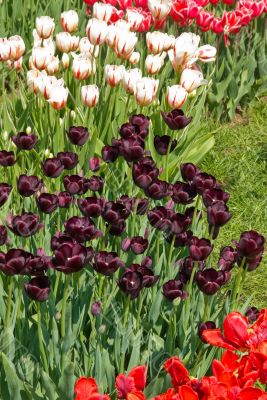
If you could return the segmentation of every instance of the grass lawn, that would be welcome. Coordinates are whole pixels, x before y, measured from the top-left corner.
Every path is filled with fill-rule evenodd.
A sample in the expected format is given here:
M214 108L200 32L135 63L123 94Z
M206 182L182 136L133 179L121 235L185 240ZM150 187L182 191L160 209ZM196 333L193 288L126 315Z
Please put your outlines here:
M235 121L228 124L223 125L221 130L216 134L216 142L215 146L201 164L201 168L205 171L214 175L231 195L229 203L229 207L232 213L232 219L221 231L218 238L219 247L231 244L231 239L238 239L241 232L246 230L253 229L263 234L267 240L267 98L263 98L253 104L242 117L237 115ZM244 292L244 297L255 294L251 304L260 307L267 306L267 256L266 253L260 266L256 271L247 274Z

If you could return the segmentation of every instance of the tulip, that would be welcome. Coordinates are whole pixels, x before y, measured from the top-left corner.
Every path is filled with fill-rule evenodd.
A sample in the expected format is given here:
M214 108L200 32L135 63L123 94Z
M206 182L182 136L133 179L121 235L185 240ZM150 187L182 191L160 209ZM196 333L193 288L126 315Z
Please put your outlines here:
M127 271L125 272L137 272L141 274L143 279L142 280L142 288L146 287L147 288L153 287L155 283L159 280L159 276L154 275L153 271L148 267L147 267L143 264L146 264L142 262L142 265L137 264L133 264L125 270Z
M135 299L139 294L143 286L143 277L141 273L139 272L133 271L129 271L124 273L118 282L118 284L121 290L132 299Z
M163 112L161 112L161 114L165 122L171 130L176 130L183 129L192 121L192 117L186 117L181 109L175 109L173 110L167 114Z
M195 198L197 194L193 186L190 185L182 182L176 182L173 186L173 192L172 197L173 201L177 204L184 204L184 205L192 203L193 199Z
M202 342L207 343L203 336L202 335L203 331L208 329L209 330L216 329L216 325L215 323L211 321L206 321L208 322L200 322L198 325L198 335Z
M54 256L52 260L52 264L53 268L57 270L66 274L77 272L84 268L87 262L87 253L86 249L83 245L69 242L70 243L64 243L58 247L55 251Z
M42 180L35 176L20 175L17 182L17 187L18 191L21 196L28 197L32 195L38 191L42 188L43 184Z
M39 230L43 227L43 225L39 223L39 216L33 213L29 212L30 213L25 213L21 215L14 216L10 216L8 219L8 227L15 235L24 237L28 237L33 235Z
M142 237L143 236L136 236L132 238L127 238L123 240L122 245L122 247L123 251L127 251L131 249L133 253L137 255L142 254L145 252L147 248L149 243L147 239Z
M34 66L36 68L39 70L47 69L48 65L52 62L52 58L53 56L48 48L43 47L33 48L31 59Z
M139 12L139 10L132 7L131 7L126 10L126 19L130 26L130 29L134 31L136 31L139 27L143 20L143 17L141 12Z
M150 75L157 74L159 73L164 64L164 56L162 55L148 55L146 58L145 63L145 67L147 71Z
M96 229L94 224L92 220L90 218L86 217L71 217L64 223L66 233L68 234L76 240L81 243L85 242L86 241L92 240L98 237L102 234L100 230Z
M53 178L57 178L63 171L64 170L64 166L61 161L56 157L52 157L54 158L49 158L45 160L42 164L42 169L44 173L47 177Z
M252 261L256 258L262 255L262 254L264 250L264 245L265 241L264 237L255 231L251 230L252 231L246 231L242 233L240 237L239 242L235 242L236 247L237 251L237 255L239 264L241 263L240 261L244 258L248 261Z
M58 200L58 207L63 208L69 208L72 203L73 205L74 200L73 196L68 192L66 191L62 191L64 192L60 192L57 194Z
M70 64L70 59L68 54L67 53L63 53L61 60L62 65L64 69L68 69L68 68Z
M208 207L207 211L207 215L209 226L216 227L220 227L224 225L230 220L231 216L231 215L226 204L222 201L217 201L212 204L212 205Z
M127 93L134 93L136 84L141 78L142 77L142 73L140 69L136 68L128 70L125 70L123 75L122 84Z
M12 187L6 183L0 183L0 207L5 204L8 199L10 193L12 189Z
M36 94L40 92L40 88L42 87L44 77L48 74L44 70L41 72L37 70L31 70L27 72L27 82L28 90L31 92Z
M86 80L92 73L95 74L96 70L96 66L94 60L81 55L82 56L76 56L73 61L72 70L73 75L75 79L82 80Z
M83 103L88 107L93 108L91 107L95 107L98 102L99 98L99 88L96 86L98 85L89 85L85 86L82 86L81 91L81 95Z
M151 225L155 228L159 230L164 231L166 232L171 230L172 223L171 221L175 214L173 210L163 206L158 206L148 212L148 219Z
M156 180L159 174L159 171L156 165L152 159L147 157L148 158L144 158L139 161L135 162L132 169L132 173L133 179L136 185L139 187L143 189L147 188L152 182Z
M94 259L92 266L93 266L94 270L101 274L106 276L110 276L120 268L124 266L124 262L119 258L117 253L115 252L111 252L101 251L97 253L96 252Z
M53 34L55 27L54 19L48 16L41 16L43 17L36 18L36 29L38 34L40 38L45 39L46 39L53 35Z
M25 51L25 44L23 40L20 36L16 35L15 36L11 36L8 40L10 47L10 58L12 61L16 61L20 59L23 55Z
M236 258L237 254L235 250L231 246L227 246L227 247L222 248L220 252L220 257L218 263L219 268L224 271L230 271L233 267L236 261Z
M201 262L197 262L194 260L189 256L181 260L177 260L177 264L179 267L179 275L178 273L179 280L185 283L187 283L190 279L195 266L196 265L198 265L199 268L201 266Z
M113 162L117 159L119 155L119 151L117 147L113 146L104 146L101 151L102 156L103 160L107 163Z
M101 159L97 157L94 157L90 158L88 165L89 163L89 169L94 172L96 172L100 169L101 165Z
M30 150L34 148L37 142L37 138L35 134L28 134L24 132L19 132L16 136L12 136L11 138L14 144L21 150Z
M84 37L80 40L79 45L79 49L81 54L82 54L88 58L90 58L90 56L93 56L95 58L97 58L99 53L99 46L96 46L91 43L87 37Z
M196 55L201 62L211 62L215 61L217 51L215 47L209 45L206 45L199 47L196 53Z
M105 4L98 2L96 2L93 6L93 17L97 19L97 20L104 21L107 23L110 21L112 15L113 9L113 7L109 4Z
M19 249L11 249L5 254L2 252L0 252L0 270L5 274L9 276L15 275L18 274L28 274L29 272L28 264L31 256L31 254Z
M146 106L152 103L156 96L157 91L159 83L159 80L157 80L150 78L140 78L136 83L134 90L134 95L137 102L139 104L143 106Z
M153 31L155 32L147 32L146 37L146 43L149 51L153 54L158 54L162 52L164 50L166 50L166 41L168 40L169 36L166 34L162 32L158 31Z
M104 43L108 33L108 27L105 21L102 21L95 18L93 18L89 20L89 21L86 28L86 33L89 40L93 45L99 45L103 43Z
M118 147L119 153L128 162L135 161L143 157L144 153L144 144L143 140L136 135L133 136L127 139L115 140L114 138L112 141L112 145Z
M78 155L75 153L67 151L68 152L60 152L57 154L57 158L60 160L63 165L65 169L70 170L76 167L78 163Z
M0 38L0 61L8 61L10 59L11 53L11 48L9 40L6 38Z
M74 127L76 126L73 126L69 128L69 132L68 130L67 133L69 139L72 144L80 146L84 145L87 141L89 137L89 133L87 129L87 128L80 126Z
M68 89L58 86L53 86L49 94L48 102L51 104L54 109L58 110L64 108L66 105L68 97Z
M199 194L203 194L205 190L214 188L216 185L216 180L212 175L206 174L208 173L198 172L200 173L196 173L193 179L193 185L195 186L196 190Z
M189 93L193 91L203 84L204 86L207 82L203 77L203 75L201 71L187 68L183 70L183 71L180 78L180 83L183 88Z
M192 182L195 177L200 171L194 164L190 163L185 163L180 165L180 169L182 177L185 181ZM212 181L211 188L214 183L213 179ZM198 180L199 184L199 188L200 186L200 182ZM202 178L204 179L206 176L206 175Z
M125 232L126 228L126 224L124 220L122 219L114 223L109 226L109 234L112 236L120 236Z
M121 220L127 219L130 213L130 212L122 203L118 202L108 201L110 202L106 202L102 215L103 217L108 223L113 224L117 223Z
M6 226L0 225L0 246L4 245L7 241L7 229L4 227Z
M1 151L0 152L0 166L7 167L13 166L16 162L14 153L13 151L9 151L3 150Z
M135 199L135 203L137 203L137 205L136 211L137 215L145 215L147 213L149 205L149 200L145 198L142 199L138 198L139 199ZM135 208L136 206L136 205L134 206Z
M43 193L36 198L36 202L39 210L44 213L46 214L50 214L56 210L58 206L58 199L57 195L53 194Z
M154 137L154 145L157 152L161 155L165 155L169 152L172 152L175 148L177 144L177 140L172 140L171 142L171 137L167 135L160 136L156 135Z
M107 82L110 86L114 87L116 86L122 81L125 68L124 66L110 65L106 65L104 71L106 83Z
M64 187L66 191L70 193L71 195L80 194L78 195L83 194L88 190L87 181L88 180L83 177L78 175L73 175L69 176L65 176L63 180Z
M245 315L248 319L249 323L253 323L258 319L260 315L260 311L255 307L253 307L249 308L246 312Z
M161 20L168 16L169 13L172 7L172 1L168 0L148 0L148 7L151 12L152 16L157 20Z
M145 190L145 192L147 196L155 200L159 200L163 199L163 198L171 195L172 193L172 186L167 182L157 179L156 178Z
M203 202L206 207L208 207L215 203L217 201L222 201L225 203L227 203L229 199L230 195L226 192L225 192L220 189L212 188L204 191L202 195Z
M60 22L63 29L66 32L72 33L77 30L79 21L79 18L77 12L73 10L69 10L62 13L61 12Z
M180 108L185 102L187 98L188 94L188 92L180 85L175 85L173 86L168 86L167 88L167 92L166 97L168 104L171 108Z
M72 237L66 233L58 232L51 238L51 250L53 251L57 249L63 244L77 244L78 242Z
M196 238L198 237L193 236L190 243L189 248L189 253L193 260L198 261L202 261L206 259L210 254L212 252L213 246L210 241L210 240L202 238L202 239Z
M100 302L98 301L94 302L91 306L91 314L94 316L96 316L102 313L101 312L102 307Z
M105 205L105 201L103 198L93 197L85 197L87 198L79 199L77 200L78 206L83 215L87 217L99 217L102 213L103 209Z
M115 44L115 51L118 57L125 59L129 59L133 52L138 39L135 32L130 32L124 31L123 35L119 35Z
M53 55L49 63L46 68L46 70L49 75L53 75L57 73L59 70L60 66L59 62L59 58L54 56Z
M163 284L163 293L164 297L168 299L170 301L172 301L178 298L185 299L188 297L188 293L183 290L183 284L181 281L177 280L169 280L169 281Z
M24 288L27 295L33 300L35 300L41 302L45 301L48 299L50 292L50 279L46 276L37 276L39 277L32 278L28 283L24 284Z
M104 179L103 179L100 177L93 175L95 176L93 176L87 180L86 185L88 188L90 190L94 192L101 192L103 188L104 184Z
M73 36L70 33L66 32L59 32L56 36L56 45L60 52L64 53L68 53L77 50L77 49L79 45L79 37Z
M221 286L229 280L229 275L225 274L227 273L222 271L217 271L212 268L210 268L203 271L198 271L196 275L196 281L199 288L202 292L208 295L212 295L216 293L221 287Z
M200 38L199 36L192 33L184 32L178 37L175 41L173 52L174 62L174 67L179 69L179 66L183 66L186 64L194 62L196 59L196 52L199 44Z
M137 115L132 115L129 119L129 123L133 125L134 126L136 130L135 133L136 133L142 137L146 137L148 135L149 131L150 122L150 118L145 116L142 114L135 114Z
M134 65L138 64L140 60L141 56L142 55L138 52L132 52L132 53L129 58L130 59L128 59L131 64Z

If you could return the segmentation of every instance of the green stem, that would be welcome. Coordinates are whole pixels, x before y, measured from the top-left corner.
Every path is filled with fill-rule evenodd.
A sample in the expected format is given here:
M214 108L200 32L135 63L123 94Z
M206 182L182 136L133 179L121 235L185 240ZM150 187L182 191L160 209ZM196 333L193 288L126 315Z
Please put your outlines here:
M238 290L240 286L242 279L243 272L243 268L246 262L246 258L244 256L243 258L240 266L235 280L234 285L232 297L231 302L231 308L235 308L237 305L237 300L240 300L237 298L238 292Z
M122 326L122 335L125 335L126 333L126 328L129 314L131 298L129 294L126 301L126 303L124 313L123 323ZM124 371L125 357L125 351L122 355L121 353L120 368L120 372L122 372Z
M56 278L53 293L54 291L55 302L56 300L57 295L59 284L61 274L58 272L56 272Z
M169 252L168 260L167 263L169 271L169 276L171 279L172 275L172 270L171 266L172 262L172 258L174 247L175 239L175 235L173 235L173 236Z
M69 293L69 287L70 279L71 275L67 275L66 278L65 282L63 298L62 303L61 322L61 337L64 338L65 336L65 327L66 315L66 311L67 301Z
M48 364L44 346L43 341L43 337L41 324L42 324L41 310L41 306L39 302L37 304L37 314L38 332L39 349L40 351L41 357L44 367L45 371L48 372Z
M139 300L137 315L136 322L136 331L138 331L138 329L140 322L140 317L143 303L144 297L143 293L142 295L141 293Z
M12 276L9 276L8 279L8 296L7 303L6 316L5 325L8 329L10 323L11 315L12 297L14 285L14 280Z

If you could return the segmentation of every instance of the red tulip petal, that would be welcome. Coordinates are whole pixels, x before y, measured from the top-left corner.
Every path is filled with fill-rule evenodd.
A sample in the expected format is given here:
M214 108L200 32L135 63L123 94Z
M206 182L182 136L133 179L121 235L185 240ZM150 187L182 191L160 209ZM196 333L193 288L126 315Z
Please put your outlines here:
M179 386L179 395L181 400L198 400L198 395L191 387L183 385L185 386Z
M136 390L134 382L134 379L131 377L127 377L127 376L123 374L119 374L116 379L116 383L115 384L117 391L117 397L121 399L122 398L126 398L127 395L132 392L135 392Z
M179 385L185 383L189 378L187 369L179 359L178 357L174 356L166 361L164 365L165 367L166 372L171 376L173 385L175 386L176 384Z
M96 382L95 379L91 378L82 377L77 380L75 384L74 393L77 395L75 400L87 400L89 396L93 394L98 392L98 387Z
M141 366L138 366L134 368L129 372L128 377L132 377L134 379L134 383L137 390L138 391L143 391L146 385L146 378L147 370L145 365Z
M220 329L213 329L209 330L205 330L202 332L202 336L205 340L208 343L213 345L231 350L236 350L236 348L225 340Z
M238 347L242 348L246 347L246 342L249 336L248 333L248 319L238 312L234 312L229 314L228 314L224 321L224 335L226 340L231 343L237 346Z
M237 398L237 400L259 400L264 393L261 389L251 387L249 388L242 389Z
M145 400L146 398L143 392L139 391L138 391L131 393L127 394L126 400Z

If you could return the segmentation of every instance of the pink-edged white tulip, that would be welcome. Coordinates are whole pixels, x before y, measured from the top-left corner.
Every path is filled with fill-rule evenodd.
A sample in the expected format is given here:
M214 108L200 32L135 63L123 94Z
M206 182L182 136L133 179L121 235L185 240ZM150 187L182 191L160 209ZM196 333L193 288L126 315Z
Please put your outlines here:
M20 35L14 35L16 36L11 36L8 40L10 47L10 58L12 61L16 61L20 59L23 55L25 51L25 44L23 40Z
M56 35L56 45L60 52L61 51L63 53L67 53L78 50L79 45L79 37L73 36L70 33L66 32L61 32Z
M84 80L88 78L91 74L96 72L96 66L94 58L88 58L83 55L78 55L80 56L75 57L73 61L72 70L73 76L78 80Z
M166 51L168 51L174 47L175 43L175 37L172 35L165 34L164 46L163 50Z
M173 54L173 60L169 57L173 64L175 69L186 64L192 63L196 61L197 57L196 56L196 52L199 44L200 38L199 36L192 33L184 32L177 38L176 38L173 50L173 53L171 49L168 55Z
M87 37L82 37L79 43L79 49L81 53L86 55L87 56L91 55L97 58L99 53L99 46L95 46L91 43Z
M196 55L198 59L202 62L206 63L215 61L217 52L216 48L208 44L206 45L200 46L197 50Z
M186 68L183 71L180 78L180 83L183 88L189 93L196 89L200 86L206 84L207 82L204 78L202 72L198 70Z
M131 30L136 31L139 27L142 22L144 17L143 16L137 9L133 8L128 8L126 11L126 21L129 23Z
M68 69L70 62L70 58L68 54L67 53L63 53L61 60L62 65L64 69Z
M79 22L79 18L77 12L73 10L69 10L62 13L61 12L60 22L62 27L64 31L71 33L77 30Z
M171 86L167 87L167 92L166 97L168 104L172 109L181 108L186 101L188 94L188 92L180 85L173 85L175 86Z
M68 97L68 89L61 86L54 86L50 89L49 94L49 96L48 101L54 109L58 110L64 108L66 105Z
M88 107L93 108L91 107L95 107L98 102L99 98L99 88L96 86L98 85L86 85L88 86L83 86L81 89L81 95L83 103Z
M109 22L111 18L113 11L113 7L109 4L102 3L96 2L93 6L93 17L101 21Z
M9 40L6 38L0 38L0 61L8 61L10 59L11 53L11 48Z
M57 73L59 71L60 67L59 59L58 56L52 56L52 58L49 64L47 65L46 70L49 75L53 75Z
M125 67L121 65L120 66L114 65L106 65L104 71L106 83L113 87L117 86L122 80L125 71Z
M145 67L147 71L150 75L153 75L159 73L160 69L163 67L164 63L164 59L166 55L166 53L161 54L163 55L148 55L145 61Z
M134 69L126 70L124 72L122 80L122 84L127 93L134 93L136 82L141 79L142 75L141 69L135 68Z
M162 32L158 31L154 31L152 32L147 32L146 37L146 42L149 52L153 54L157 54L162 52L164 48L165 36L166 34Z
M123 20L119 20L114 24L112 24L108 26L108 33L106 38L106 42L109 47L114 48L118 37L124 34L124 32L129 32L130 30L130 26L127 21Z
M40 37L43 39L45 39L49 38L53 34L55 27L54 19L48 16L42 16L36 18L36 29L39 36Z
M133 52L129 58L129 62L134 65L138 64L140 60L140 59L141 56L139 52Z
M172 7L172 3L174 3L170 0L148 0L148 7L152 15L156 20L160 20L168 16L169 13Z
M45 77L47 77L47 73L44 71L40 72L39 70L29 70L27 73L27 86L29 91L36 94L40 92L42 86L42 82Z
M115 46L115 51L118 57L125 59L129 59L134 50L136 44L138 39L135 32L127 32L125 31L123 35L119 35L117 38Z
M105 40L108 33L108 27L105 21L101 21L95 18L93 18L89 20L89 21L86 28L86 33L89 40L93 45L98 45L102 44Z
M145 77L137 81L134 90L134 95L137 102L139 104L143 106L146 106L152 103L156 96L157 91L159 83L159 80L157 80L150 78Z
M31 61L36 69L41 70L46 69L52 60L53 56L49 50L49 49L42 47L38 47L40 48L34 48L32 51Z

